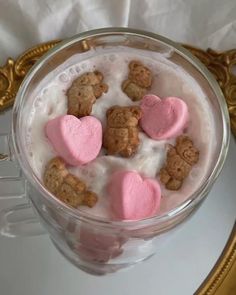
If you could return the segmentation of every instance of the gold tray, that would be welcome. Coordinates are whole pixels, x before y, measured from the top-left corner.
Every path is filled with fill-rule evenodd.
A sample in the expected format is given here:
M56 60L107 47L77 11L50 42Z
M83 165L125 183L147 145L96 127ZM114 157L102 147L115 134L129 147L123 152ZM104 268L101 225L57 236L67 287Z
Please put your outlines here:
M236 66L236 49L221 52L217 52L210 49L205 51L188 45L182 45L187 49L193 53L214 75L220 86L225 96L230 116L232 133L236 136L236 74L233 73L233 67ZM46 43L40 44L26 51L15 60L9 58L4 66L0 68L0 112L12 106L17 92L22 81L27 73L34 63L50 49L60 42L60 40L55 40ZM236 295L236 222L235 224L230 237L220 257L214 267L200 287L194 295Z

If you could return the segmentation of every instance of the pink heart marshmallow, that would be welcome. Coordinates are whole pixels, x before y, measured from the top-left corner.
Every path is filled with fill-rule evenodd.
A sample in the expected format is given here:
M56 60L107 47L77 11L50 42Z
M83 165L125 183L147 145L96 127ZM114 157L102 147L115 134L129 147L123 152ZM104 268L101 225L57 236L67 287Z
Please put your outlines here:
M89 228L81 226L79 234L79 241L77 249L76 249L80 258L86 261L93 262L104 263L108 261L112 258L119 256L123 251L122 246L125 242L125 239L115 235L111 235L111 233L105 234L101 232L95 228Z
M189 118L189 114L187 105L182 99L175 97L169 97L162 99L154 95L147 95L143 97L141 103L142 117L140 121L141 127L145 131L147 135L153 139L158 140L168 139L180 135L186 127Z
M102 126L99 120L94 117L90 116L86 116L80 119L72 115L62 115L51 120L47 122L45 130L48 138L58 155L62 157L65 161L67 163L73 166L75 166L88 163L89 162L96 158L100 151L102 143Z
M161 191L159 183L155 180L150 178L142 178L140 174L134 171L118 171L112 175L107 188L110 199L112 211L114 215L114 217L120 220L138 220L150 217L155 215L160 207L161 195Z

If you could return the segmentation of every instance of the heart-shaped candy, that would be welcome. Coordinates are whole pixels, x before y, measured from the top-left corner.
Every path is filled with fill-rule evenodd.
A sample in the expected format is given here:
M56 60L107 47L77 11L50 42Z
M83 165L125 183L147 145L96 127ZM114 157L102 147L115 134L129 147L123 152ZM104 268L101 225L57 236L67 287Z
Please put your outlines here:
M78 247L74 250L79 252L77 252L81 259L93 262L106 263L109 259L114 258L118 256L123 252L122 247L126 240L125 238L122 238L114 233L112 236L110 232L104 233L100 231L95 227L80 226L79 235L78 233L79 240Z
M97 157L101 148L102 142L102 126L99 120L94 117L90 116L86 116L80 119L72 115L62 115L51 120L47 122L45 130L47 136L54 148L58 155L64 159L66 163L75 166L88 163Z
M140 123L142 128L151 138L157 140L161 140L176 137L182 133L184 128L186 128L189 117L188 108L186 104L182 99L175 97L169 97L162 99L154 95L145 95L141 102L142 117Z
M134 171L118 171L112 175L107 188L110 199L112 211L115 217L120 220L138 220L150 217L155 215L160 206L161 196L161 191L159 183L155 180L150 178L144 178L138 173Z

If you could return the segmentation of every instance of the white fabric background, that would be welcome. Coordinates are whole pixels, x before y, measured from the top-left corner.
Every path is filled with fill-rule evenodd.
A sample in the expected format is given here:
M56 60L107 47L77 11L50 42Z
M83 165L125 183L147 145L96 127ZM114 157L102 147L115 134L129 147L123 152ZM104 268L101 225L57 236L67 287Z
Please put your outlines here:
M113 26L125 26L152 31L161 34L174 40L188 43L199 46L203 48L210 47L217 49L228 49L236 47L236 0L126 0L12 0L0 0L0 64L3 64L8 56L15 57L29 47L43 41L60 38L65 38L86 30L102 27Z

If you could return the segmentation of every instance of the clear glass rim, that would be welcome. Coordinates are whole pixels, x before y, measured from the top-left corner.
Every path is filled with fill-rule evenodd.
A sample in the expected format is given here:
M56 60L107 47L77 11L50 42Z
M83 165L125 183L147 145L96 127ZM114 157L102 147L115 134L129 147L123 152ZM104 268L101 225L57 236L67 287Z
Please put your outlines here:
M213 76L204 65L187 50L180 45L164 37L154 33L135 29L118 27L111 27L107 28L97 29L80 33L60 43L54 47L47 53L31 68L20 87L16 99L13 110L12 127L12 136L14 152L22 170L27 179L49 202L63 210L72 217L81 220L89 222L95 222L105 226L113 226L122 228L129 227L133 227L138 228L159 223L161 224L167 220L174 218L188 210L190 210L202 200L209 190L221 171L226 158L230 139L230 123L228 111L224 96L217 82ZM112 35L119 35L121 34L132 35L152 39L173 47L176 51L196 68L204 77L208 82L217 97L221 112L223 133L222 140L221 149L214 167L207 180L186 200L177 207L163 214L136 221L131 220L117 221L109 220L86 213L81 210L70 207L65 204L45 189L31 167L27 159L24 155L24 148L21 141L19 128L20 112L20 106L32 78L40 68L44 64L54 55L77 42L89 37ZM14 120L14 113L16 116L16 120Z

